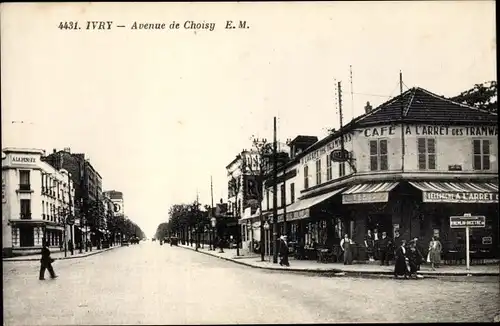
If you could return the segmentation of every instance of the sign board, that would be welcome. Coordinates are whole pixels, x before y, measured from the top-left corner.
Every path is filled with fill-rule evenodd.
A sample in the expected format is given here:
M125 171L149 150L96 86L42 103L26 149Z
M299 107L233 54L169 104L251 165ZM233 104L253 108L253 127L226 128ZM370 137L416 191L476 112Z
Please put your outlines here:
M485 216L450 216L450 228L463 228L467 227L478 228L484 228L486 223L485 222Z
M112 199L113 205L114 205L113 209L114 213L114 216L123 216L124 214L123 203L123 199Z
M448 171L462 171L462 166L460 165L454 164L456 165L448 165Z
M330 153L330 157L331 161L336 162L344 162L348 160L349 158L349 152L344 149L345 150L339 149L335 149Z
M423 202L434 202L457 203L498 203L499 197L499 193L483 192L439 192L427 191L423 193Z
M7 203L6 190L6 182L4 178L3 177L2 175L2 203Z
M450 216L450 228L465 228L466 234L466 246L465 250L466 256L466 270L469 271L470 269L470 228L476 228L485 227L485 216L473 216L469 213L466 213L462 216Z
M492 237L482 237L482 244L485 245L491 245L492 243Z
M66 218L66 224L71 225L73 225L75 223L75 219L74 216L70 215Z
M389 196L389 192L375 192L373 193L361 193L343 194L342 196L342 200L343 204L350 204L367 203L388 202Z

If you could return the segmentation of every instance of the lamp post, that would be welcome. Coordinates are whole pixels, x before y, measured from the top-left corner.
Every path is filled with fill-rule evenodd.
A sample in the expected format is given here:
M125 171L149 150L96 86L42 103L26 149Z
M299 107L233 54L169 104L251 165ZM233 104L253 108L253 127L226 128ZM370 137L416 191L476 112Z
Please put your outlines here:
M213 233L213 248L214 252L216 250L215 237L215 230L217 223L217 221L215 217L213 217L210 219ZM222 251L222 248L221 249Z
M265 229L264 238L264 243L265 245L264 250L265 254L267 254L270 248L269 247L269 241L266 239L270 238L268 236L268 232L270 228L270 226L267 220L266 221L264 225L264 231Z

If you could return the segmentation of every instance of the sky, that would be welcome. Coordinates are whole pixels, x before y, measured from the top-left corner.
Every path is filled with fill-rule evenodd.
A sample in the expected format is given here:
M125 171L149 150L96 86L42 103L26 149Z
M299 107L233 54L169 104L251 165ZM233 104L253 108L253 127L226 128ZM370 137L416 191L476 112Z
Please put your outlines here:
M363 113L367 100L374 107L399 94L399 71L403 74L404 89L418 86L440 95L454 96L478 83L496 79L495 5L493 1L419 1L415 2L165 3L80 3L0 4L2 130L2 147L33 147L47 150L69 148L74 152L85 153L102 177L104 190L115 189L124 193L125 214L152 237L159 223L167 221L169 208L172 204L193 202L198 194L201 204L210 204L210 179L212 175L214 201L227 200L227 177L225 168L243 148L251 148L251 136L272 140L273 117L278 117L278 138L283 141L301 135L325 136L328 128L339 127L335 88L338 81L342 82L344 123ZM132 23L166 23L166 30L131 30ZM113 21L112 30L86 30L86 21ZM183 25L187 21L215 23L215 29L184 30ZM248 28L225 29L226 20L245 20ZM58 30L59 22L79 21L80 30ZM180 23L180 29L167 29L173 21Z

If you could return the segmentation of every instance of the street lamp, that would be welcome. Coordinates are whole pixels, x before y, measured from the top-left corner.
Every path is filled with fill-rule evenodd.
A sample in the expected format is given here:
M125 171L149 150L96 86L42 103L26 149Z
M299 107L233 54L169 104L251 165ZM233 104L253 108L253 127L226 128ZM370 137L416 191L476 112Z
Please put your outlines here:
M265 229L264 238L264 253L266 254L268 250L267 250L269 246L268 247L268 243L267 239L268 237L267 235L270 228L270 226L267 220L266 221L264 225L264 231ZM262 251L262 248L261 249Z
M212 217L211 220L211 224L213 231L214 247L214 251L216 247L215 241L216 237L216 231L217 221L216 217ZM221 244L220 247L220 253L224 252Z

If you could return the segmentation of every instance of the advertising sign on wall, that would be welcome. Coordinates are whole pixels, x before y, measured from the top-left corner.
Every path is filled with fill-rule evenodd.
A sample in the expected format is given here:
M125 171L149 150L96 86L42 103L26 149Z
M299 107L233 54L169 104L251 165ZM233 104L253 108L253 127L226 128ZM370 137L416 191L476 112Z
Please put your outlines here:
M112 199L112 200L114 207L114 216L123 216L124 214L123 199Z

